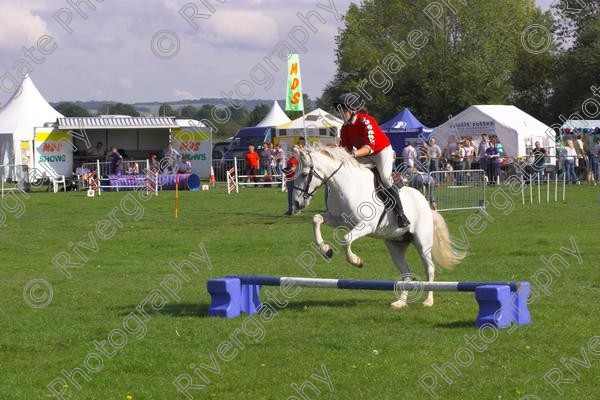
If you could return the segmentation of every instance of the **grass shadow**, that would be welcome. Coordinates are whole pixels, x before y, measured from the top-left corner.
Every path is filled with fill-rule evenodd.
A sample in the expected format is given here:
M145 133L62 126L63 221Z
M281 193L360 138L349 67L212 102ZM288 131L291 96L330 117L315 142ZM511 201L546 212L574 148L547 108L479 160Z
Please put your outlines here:
M146 305L143 310L149 315L153 315L162 314L174 317L206 317L208 313L209 303L183 303L179 304L167 304L159 310L155 310L150 305ZM128 305L130 306L116 307L116 309L121 310L120 315L126 316L135 311L137 305Z
M475 322L472 320L459 320L461 321L457 321L445 323L438 323L433 326L437 328L448 329L467 328L471 328L475 327Z
M154 309L147 304L143 311L149 315L155 315L159 314L168 315L174 317L198 317L203 318L207 317L210 303L184 303L180 304L167 304L159 310ZM380 303L380 301L374 300L311 300L307 301L291 301L284 307L279 307L273 303L269 304L279 312L287 310L302 311L309 308L315 307L350 308L358 306L359 304L374 303ZM137 305L130 305L121 307L114 307L110 308L121 311L118 315L126 316L135 311Z

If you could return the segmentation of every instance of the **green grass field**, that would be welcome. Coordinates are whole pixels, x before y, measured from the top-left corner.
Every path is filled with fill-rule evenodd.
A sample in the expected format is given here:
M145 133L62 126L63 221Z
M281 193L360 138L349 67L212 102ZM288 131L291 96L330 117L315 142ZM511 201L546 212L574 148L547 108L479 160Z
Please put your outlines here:
M487 227L479 234L471 234L465 224L472 212L443 213L454 237L466 233L469 254L459 266L438 275L436 280L530 280L538 296L530 306L533 324L505 330L477 330L473 323L478 309L472 293L437 293L434 307L426 310L418 302L401 311L390 310L393 292L345 291L304 288L285 306L272 303L272 313L229 320L205 317L209 303L205 280L230 274L308 276L296 259L311 248L311 215L323 209L322 193L301 216L285 217L286 196L275 189L245 188L237 195L227 195L223 188L206 192L181 192L179 220L174 219L174 192L165 192L144 202L136 193L107 193L89 200L83 192L32 194L23 200L24 212L17 220L14 198L1 204L6 220L0 232L2 238L0 360L0 399L52 399L48 384L65 399L185 399L172 382L188 374L194 387L187 399L222 399L597 399L600 392L600 348L592 338L600 335L598 316L600 309L600 189L592 186L567 187L567 203L522 207L499 197L488 208ZM381 241L366 238L355 243L354 250L366 261L363 269L351 267L340 253L329 263L318 257L313 269L318 277L395 280L398 275ZM160 284L176 271L169 264L190 260L198 271L186 270L190 282L183 282L175 301ZM563 373L562 395L543 378L554 367ZM424 275L413 247L408 259L414 273ZM559 253L568 265L555 261L553 270L541 261ZM25 286L34 279L44 280L53 287L51 302L47 286ZM304 398L292 388L310 380L319 393L304 385ZM582 261L560 248L572 249L574 240ZM574 383L561 358L579 375ZM432 386L435 379L438 385L428 393L419 381ZM60 371L76 374L71 381ZM323 228L330 241L333 229ZM203 263L203 248L211 261ZM540 287L550 277L545 294ZM70 244L87 259L84 263ZM71 267L62 272L56 264ZM87 249L77 243L89 242ZM88 375L77 374L77 367Z

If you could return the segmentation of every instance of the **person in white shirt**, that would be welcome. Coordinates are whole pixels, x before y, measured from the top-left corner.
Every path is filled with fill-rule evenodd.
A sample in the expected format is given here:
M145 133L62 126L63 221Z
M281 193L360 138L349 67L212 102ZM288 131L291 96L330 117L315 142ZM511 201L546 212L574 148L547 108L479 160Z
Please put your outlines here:
M577 153L574 144L572 140L567 140L566 146L563 150L562 156L564 163L565 175L566 173L565 180L569 181L573 184L577 183L577 177L575 171L575 166L577 159Z
M430 172L439 171L440 160L442 153L440 147L436 143L436 138L431 138L429 142L430 144L427 150L427 154L430 161Z
M177 172L181 174L187 174L191 173L192 166L188 156L184 155L178 163L178 168Z
M595 182L595 184L600 183L600 135L596 140L596 144L594 145L592 150L593 162L593 170Z
M415 165L415 160L417 155L416 152L415 148L410 144L412 143L408 143L404 148L402 152L402 157L404 162L409 168L413 168Z

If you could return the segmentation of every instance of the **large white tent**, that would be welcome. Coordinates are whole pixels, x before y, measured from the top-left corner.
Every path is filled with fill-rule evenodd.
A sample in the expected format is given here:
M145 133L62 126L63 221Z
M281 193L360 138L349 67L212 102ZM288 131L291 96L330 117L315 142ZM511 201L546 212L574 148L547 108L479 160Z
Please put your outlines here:
M473 137L476 148L479 142L481 134L497 135L504 149L505 155L512 157L521 157L527 155L527 150L536 141L540 141L542 146L549 150L550 156L554 155L554 132L550 127L514 106L508 105L473 105L433 130L430 136L436 138L441 148L449 143L456 142L458 138L469 136Z
M13 95L0 111L0 165L26 164L32 166L32 151L36 129L42 127L48 123L54 123L59 118L63 116L52 107L43 97L33 83L28 75ZM0 169L0 179L4 180L8 178L15 179L15 170L12 166Z
M272 107L265 117L255 127L273 127L291 122L290 118L286 115L279 105L277 101L275 101Z
M301 117L287 123L276 126L278 134L291 136L292 135L302 135L305 127L307 136L328 136L327 130L335 131L337 136L339 130L344 123L340 119L321 109L317 108Z
M15 92L11 98L0 112L0 133L5 133L12 134L15 141L24 140L33 140L34 128L39 127L43 127L45 123L52 122L56 122L57 118L64 117L50 105L39 92L29 76L27 76L22 82L20 89Z
M301 117L289 122L276 127L276 135L278 143L285 148L290 148L292 144L297 144L299 140L306 137L310 141L317 141L323 144L329 144L337 142L343 122L331 114L319 108L317 108Z
M600 128L600 120L566 120L560 129L584 129L593 130L596 128Z

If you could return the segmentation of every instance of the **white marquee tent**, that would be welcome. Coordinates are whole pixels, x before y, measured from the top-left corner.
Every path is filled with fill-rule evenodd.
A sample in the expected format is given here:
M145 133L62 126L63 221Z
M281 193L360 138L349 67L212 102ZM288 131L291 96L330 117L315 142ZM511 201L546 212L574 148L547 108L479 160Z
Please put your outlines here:
M291 122L289 118L284 112L279 105L277 101L275 101L272 107L265 117L255 127L273 127Z
M592 130L596 128L600 128L600 120L568 120L564 122L564 123L561 127L561 129L567 129L565 128L574 129L590 129Z
M42 127L49 122L56 122L57 118L64 117L55 110L43 97L33 83L28 75L0 112L0 165L25 164L31 164L31 152L36 128ZM9 177L14 179L14 169L6 167L0 171L0 180Z
M56 122L57 118L61 118L64 116L57 111L44 99L28 75L22 82L19 90L15 92L11 98L0 112L0 133L7 133L12 134L15 141L24 140L33 140L34 130L35 127L43 127L45 123L52 122Z
M512 157L519 157L526 156L527 150L535 141L540 141L542 146L549 150L549 156L554 156L554 132L550 127L514 106L508 105L473 105L433 130L430 136L435 137L442 148L451 142L455 142L460 137L469 136L473 137L476 149L480 139L480 134L493 134L497 135L504 149L506 155Z

